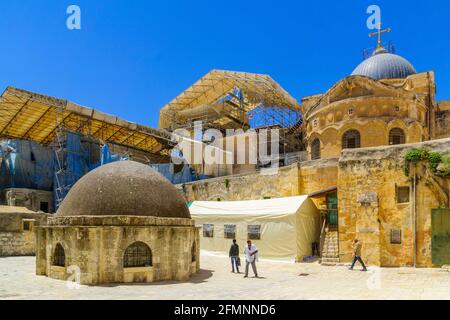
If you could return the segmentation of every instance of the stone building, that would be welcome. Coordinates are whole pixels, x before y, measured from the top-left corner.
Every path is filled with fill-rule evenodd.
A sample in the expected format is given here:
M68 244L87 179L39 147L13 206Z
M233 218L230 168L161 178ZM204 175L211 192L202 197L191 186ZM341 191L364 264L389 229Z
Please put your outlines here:
M351 243L356 237L363 241L363 254L369 264L392 267L408 266L429 267L450 263L450 221L450 208L449 197L450 177L436 175L425 160L414 164L414 170L406 174L404 169L409 165L405 160L406 154L413 149L439 153L439 158L450 154L450 101L436 101L436 85L433 71L418 73L410 62L396 54L390 53L380 45L373 55L363 62L347 77L339 81L324 94L305 97L302 101L303 122L300 128L309 159L279 169L271 174L254 172L190 183L179 186L184 192L188 201L203 200L245 200L308 195L314 200L322 215L321 255L323 264L349 262L351 258Z
M304 129L305 144L312 160L323 158L334 158L339 157L342 150L347 149L394 145L419 142L448 137L448 128L450 124L448 102L436 102L436 85L433 71L417 73L414 67L405 59L397 55L389 53L382 47L373 52L373 56L361 63L350 76L339 81L324 94L306 97L302 101L302 108L304 116Z
M199 236L184 199L172 184L148 166L130 161L122 161L103 166L89 173L79 180L71 190L54 217L49 218L47 226L39 227L37 233L37 250L36 273L57 279L65 280L71 277L79 277L80 284L95 285L109 283L151 282L169 280L186 280L199 270Z
M36 212L40 211L46 213L54 213L53 197L53 193L49 191L28 189L22 188L8 188L0 191L0 203L8 206L17 207L24 207L32 211Z
M41 213L34 212L24 207L6 206L0 205L0 257L13 256L31 256L35 254L35 243L36 245L35 231L36 227L45 223L48 215Z

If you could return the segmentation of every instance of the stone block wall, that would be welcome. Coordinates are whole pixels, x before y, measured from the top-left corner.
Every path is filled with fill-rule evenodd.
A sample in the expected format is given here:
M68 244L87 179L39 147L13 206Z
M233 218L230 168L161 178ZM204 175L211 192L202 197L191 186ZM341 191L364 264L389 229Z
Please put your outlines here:
M31 256L35 254L35 235L33 231L25 231L21 232L0 232L0 257L15 256Z
M435 137L433 138L439 139L446 138L450 137L450 110L446 110L444 111L440 111L436 113L436 130Z
M161 223L161 220L171 220L169 219L159 219L158 225L138 226L134 225L115 225L103 226L94 220L90 227L77 225L80 218L76 218L68 225L50 225L38 230L38 246L37 267L36 274L41 275L47 275L52 278L67 280L78 268L80 272L80 278L81 284L148 282L171 280L186 281L191 275L199 270L199 243L198 230L194 225L177 226ZM152 257L152 267L124 268L123 259L126 248L136 242L143 242L151 249ZM65 251L66 263L65 268L53 266L53 257L55 248L58 243L62 245ZM194 249L195 255L191 256ZM85 221L89 217L83 217Z
M357 237L363 244L363 255L368 264L389 267L412 266L416 261L416 266L423 267L432 266L431 249L431 209L449 205L445 194L448 190L449 183L448 179L442 179L429 174L427 163L421 163L417 165L416 173L417 177L416 194L414 198L412 178L405 175L404 155L409 149L426 147L431 150L450 152L450 140L440 140L415 145L349 150L344 151L339 163L338 191L339 211L339 226L340 254L341 262L349 262L352 257L351 243ZM398 203L396 195L399 187L410 187L410 200L406 203ZM391 230L401 230L401 244L391 243ZM414 221L416 221L416 251L414 240Z
M219 200L224 201L257 200L268 198L278 198L309 194L315 192L337 185L337 159L330 159L328 160L320 160L297 163L277 170L232 176L204 180L178 186L179 189L183 190L188 201L215 201Z

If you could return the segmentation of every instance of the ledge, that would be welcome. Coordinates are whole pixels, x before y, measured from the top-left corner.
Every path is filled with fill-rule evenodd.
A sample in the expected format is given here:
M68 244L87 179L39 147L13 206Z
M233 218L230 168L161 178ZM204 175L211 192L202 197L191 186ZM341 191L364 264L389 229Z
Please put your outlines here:
M177 226L188 227L195 226L195 221L191 219L181 218L164 218L140 216L106 216L65 216L57 217L57 216L48 218L47 225L44 227L63 226L88 226L92 227L99 226L121 226L119 227L128 226Z

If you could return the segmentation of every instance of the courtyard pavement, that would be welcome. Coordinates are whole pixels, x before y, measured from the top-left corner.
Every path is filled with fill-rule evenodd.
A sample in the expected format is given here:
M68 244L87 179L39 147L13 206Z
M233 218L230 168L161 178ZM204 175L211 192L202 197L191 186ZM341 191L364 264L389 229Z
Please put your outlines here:
M111 285L94 287L84 286L77 288L70 288L66 282L35 275L35 257L20 257L0 258L0 299L67 299L71 300L82 299L151 299L199 300L210 299L230 300L275 299L397 299L441 299L450 300L450 271L442 269L380 268L371 267L367 273L359 271L358 267L353 271L349 271L346 266L326 267L317 263L301 264L263 260L258 263L258 270L261 278L243 278L243 274L232 274L227 257L210 253L202 252L201 263L201 271L186 282L163 282L151 284Z

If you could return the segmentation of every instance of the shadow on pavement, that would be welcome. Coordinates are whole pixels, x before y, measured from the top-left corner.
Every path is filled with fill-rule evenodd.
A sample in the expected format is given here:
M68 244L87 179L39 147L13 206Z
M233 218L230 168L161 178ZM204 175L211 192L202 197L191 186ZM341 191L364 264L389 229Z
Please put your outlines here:
M149 283L134 283L112 284L106 284L98 286L100 287L117 287L138 286L156 286L172 284L182 284L187 283L198 284L202 283L207 282L207 280L213 276L213 270L210 270L200 269L196 274L192 275L190 279L185 281L165 281Z

